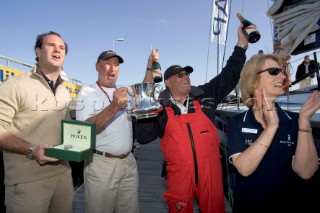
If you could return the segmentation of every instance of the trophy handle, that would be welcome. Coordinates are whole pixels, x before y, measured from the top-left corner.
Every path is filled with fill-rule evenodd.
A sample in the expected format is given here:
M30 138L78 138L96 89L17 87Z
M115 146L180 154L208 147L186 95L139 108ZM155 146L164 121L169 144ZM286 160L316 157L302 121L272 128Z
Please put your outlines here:
M152 95L155 101L158 101L159 96L162 91L163 91L163 87L161 85L157 84L156 83L153 87L153 95Z

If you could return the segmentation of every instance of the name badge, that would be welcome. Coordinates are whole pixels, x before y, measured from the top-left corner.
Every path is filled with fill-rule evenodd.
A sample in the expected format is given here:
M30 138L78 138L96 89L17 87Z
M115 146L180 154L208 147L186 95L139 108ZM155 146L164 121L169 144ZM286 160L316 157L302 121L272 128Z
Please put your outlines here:
M243 128L242 127L242 132L249 133L253 133L257 134L257 129Z

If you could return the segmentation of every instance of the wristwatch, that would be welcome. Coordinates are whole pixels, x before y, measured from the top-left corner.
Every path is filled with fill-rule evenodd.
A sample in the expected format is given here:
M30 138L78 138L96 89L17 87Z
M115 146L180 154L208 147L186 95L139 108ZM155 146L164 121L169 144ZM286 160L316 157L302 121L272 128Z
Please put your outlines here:
M244 44L237 43L236 46L243 48L245 50L247 50L248 49L248 45L244 45Z
M33 151L36 146L37 145L30 144L28 150L26 154L26 157L31 160L34 160Z
M149 68L148 66L147 71L152 71L152 68Z

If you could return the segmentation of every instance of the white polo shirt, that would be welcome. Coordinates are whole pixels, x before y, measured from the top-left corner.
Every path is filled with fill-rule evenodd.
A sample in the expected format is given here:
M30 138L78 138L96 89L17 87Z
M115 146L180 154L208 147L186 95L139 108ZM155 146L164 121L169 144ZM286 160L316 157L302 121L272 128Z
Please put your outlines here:
M103 131L96 135L96 150L103 152L107 152L114 155L118 155L127 153L131 151L133 142L132 121L132 117L126 111L120 110L106 125ZM110 102L106 94L101 91L97 84L96 84L91 87L85 87L80 91L76 100L76 119L83 121L99 113L106 107L110 104ZM115 88L111 88L101 87L108 95L111 101L113 100L113 93L115 90Z

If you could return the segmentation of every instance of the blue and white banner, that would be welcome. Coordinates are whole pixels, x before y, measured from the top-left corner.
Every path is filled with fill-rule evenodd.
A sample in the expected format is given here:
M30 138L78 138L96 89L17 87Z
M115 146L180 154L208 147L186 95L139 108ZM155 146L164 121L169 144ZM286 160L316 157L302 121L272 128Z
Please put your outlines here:
M229 14L228 7L228 1L226 0L213 0L212 9L211 29L210 35L211 41L212 42L216 41L220 44L225 45L226 40L228 20L229 17L228 12Z

